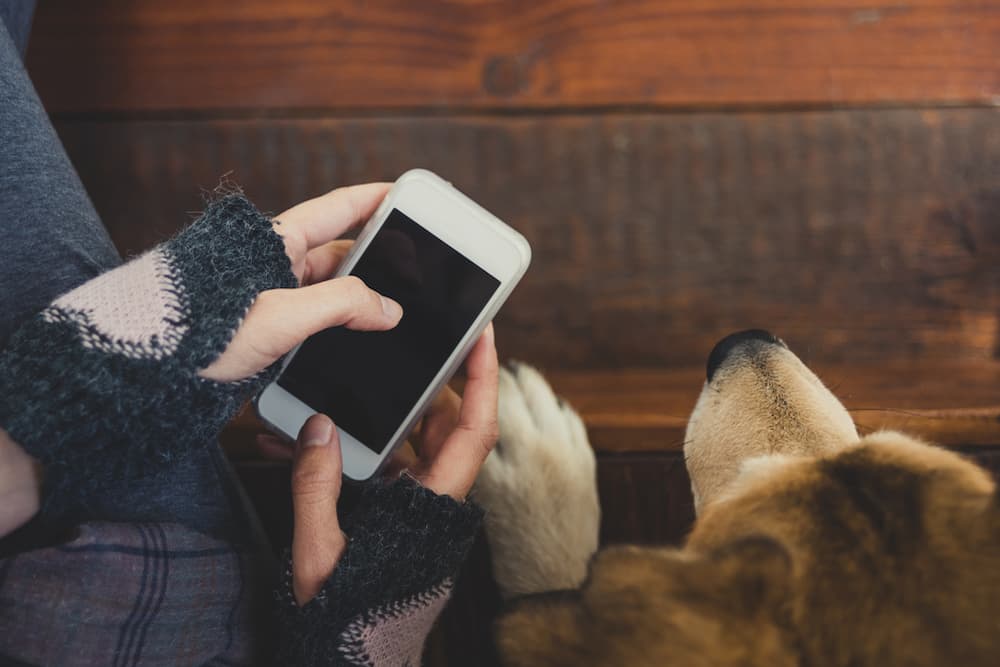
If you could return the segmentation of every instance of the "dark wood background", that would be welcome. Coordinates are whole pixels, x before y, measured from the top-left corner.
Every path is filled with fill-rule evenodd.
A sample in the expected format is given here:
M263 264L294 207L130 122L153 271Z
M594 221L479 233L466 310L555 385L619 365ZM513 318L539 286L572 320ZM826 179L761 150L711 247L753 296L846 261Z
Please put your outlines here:
M845 399L862 429L902 427L968 452L996 469L1000 439L1000 109L1000 1L928 0L876 4L851 0L550 1L348 1L42 0L29 53L29 68L75 164L122 252L138 252L171 234L202 206L202 194L226 175L272 212L338 185L387 178L417 165L434 169L522 231L535 249L533 267L497 321L500 354L539 365L585 416L598 457L606 542L677 543L691 525L692 507L680 449L686 417L701 387L704 360L716 339L738 328L765 327L782 336ZM491 660L488 618L496 607L486 550L481 544L428 651L433 665L485 664ZM287 534L286 472L248 463L243 469L276 535ZM230 443L245 442L257 426L245 418L228 433Z

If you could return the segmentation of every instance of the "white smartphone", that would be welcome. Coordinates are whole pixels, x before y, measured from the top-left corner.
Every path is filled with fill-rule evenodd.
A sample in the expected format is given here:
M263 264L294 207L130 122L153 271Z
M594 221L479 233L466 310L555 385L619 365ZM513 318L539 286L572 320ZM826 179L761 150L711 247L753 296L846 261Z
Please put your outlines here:
M437 393L446 385L523 275L530 262L530 247L525 238L433 173L416 168L401 176L363 229L336 275L356 275L373 289L399 302L405 311L397 327L387 332L357 332L338 326L313 335L288 356L279 378L262 392L255 403L258 414L273 430L294 439L306 420L318 411L331 417L339 430L345 476L360 481L373 476L411 431Z

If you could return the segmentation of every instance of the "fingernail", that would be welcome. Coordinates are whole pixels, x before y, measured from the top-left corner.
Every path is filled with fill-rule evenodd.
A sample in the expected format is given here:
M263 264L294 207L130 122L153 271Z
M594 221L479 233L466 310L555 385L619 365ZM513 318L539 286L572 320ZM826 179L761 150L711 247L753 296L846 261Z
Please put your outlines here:
M494 326L491 321L486 328L484 333L489 340L493 340L495 337Z
M319 419L313 419L309 420L303 430L302 437L303 446L325 446L330 443L333 432L334 425L329 418L324 417Z
M380 295L381 303L384 314L391 319L397 320L402 317L402 307L396 301Z

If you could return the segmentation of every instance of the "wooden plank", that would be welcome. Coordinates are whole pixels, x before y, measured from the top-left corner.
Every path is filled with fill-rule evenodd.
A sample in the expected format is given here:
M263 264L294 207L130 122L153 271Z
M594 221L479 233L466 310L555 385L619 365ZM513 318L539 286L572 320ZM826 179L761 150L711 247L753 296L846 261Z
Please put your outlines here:
M900 361L849 366L821 365L813 369L845 404L862 434L884 429L899 430L947 447L1000 447L1000 361L977 363ZM678 452L682 449L687 422L705 380L703 367L663 369L630 369L611 371L559 371L546 374L556 392L578 410L587 426L592 446L599 454ZM227 450L234 451L265 429L249 411L231 425L226 437Z
M433 168L523 232L534 247L533 266L497 321L501 353L554 370L701 366L715 341L734 330L759 326L779 333L807 362L850 363L895 360L986 362L1000 353L1000 110L887 111L579 116L393 119L110 122L66 121L58 125L69 151L116 241L126 250L137 251L171 234L201 205L198 187L212 188L227 171L264 208L276 211L339 184L391 178L416 165Z
M857 365L819 365L812 368L848 408L862 434L882 429L897 429L945 446L1000 446L1000 361L978 363L898 361ZM687 421L704 383L704 368L689 369L596 371L566 371L547 374L554 388L581 412L593 445L598 452L678 451L682 448Z
M583 0L467 2L388 0L379 3L306 0L221 2L217 0L104 0L86 3L54 0L40 3L28 61L44 101L55 112L218 109L529 108L620 106L826 105L908 103L995 105L1000 94L1000 66L995 53L1000 40L1000 12L995 2L923 0L880 6L860 0L812 0L795 4L776 0L645 0L599 3Z

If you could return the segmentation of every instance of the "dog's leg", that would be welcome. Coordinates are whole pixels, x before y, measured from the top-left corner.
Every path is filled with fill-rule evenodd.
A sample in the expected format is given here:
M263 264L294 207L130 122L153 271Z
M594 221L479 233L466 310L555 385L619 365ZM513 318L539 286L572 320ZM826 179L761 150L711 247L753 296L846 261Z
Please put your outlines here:
M500 442L486 462L472 494L486 510L486 529L493 557L494 575L505 599L538 592L577 588L585 579L589 561L597 549L600 513L595 476L595 459L581 419L569 406L556 397L543 377L533 368L518 364L501 370L499 404Z

